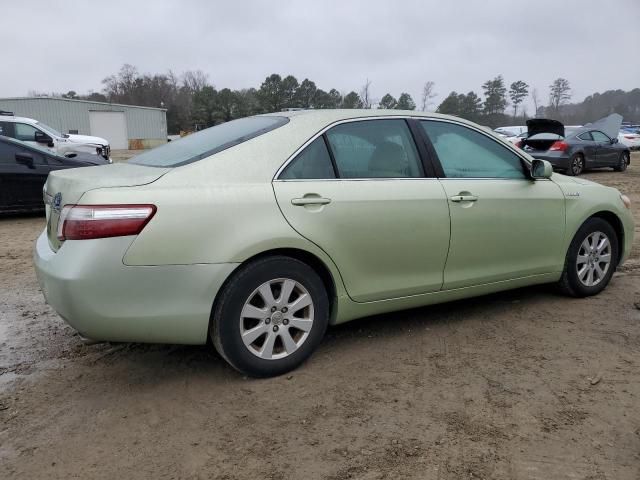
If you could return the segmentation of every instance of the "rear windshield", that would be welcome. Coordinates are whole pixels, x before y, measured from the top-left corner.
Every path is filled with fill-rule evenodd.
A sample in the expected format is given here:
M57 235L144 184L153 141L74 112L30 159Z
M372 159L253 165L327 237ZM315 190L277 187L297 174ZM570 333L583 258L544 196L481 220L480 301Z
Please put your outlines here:
M254 116L231 121L203 130L136 156L129 160L129 163L148 166L163 167L176 167L197 161L266 133L288 123L289 119L285 117L273 116Z

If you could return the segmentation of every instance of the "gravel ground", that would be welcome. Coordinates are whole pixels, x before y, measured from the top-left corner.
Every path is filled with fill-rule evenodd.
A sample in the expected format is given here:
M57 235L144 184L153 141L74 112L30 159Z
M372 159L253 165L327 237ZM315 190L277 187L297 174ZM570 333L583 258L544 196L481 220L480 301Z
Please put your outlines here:
M318 352L302 367L288 376L260 381L244 378L228 367L209 347L197 347L106 343L87 345L43 302L31 264L31 245L45 224L43 218L34 216L0 219L0 478L255 479L588 479L637 480L640 475L640 312L640 247L640 230L631 259L614 277L609 288L597 297L577 299L562 298L546 287L529 288L453 303L364 319L331 329ZM634 153L631 167L626 173L594 172L584 177L619 188L633 199L636 219L640 210L640 155Z

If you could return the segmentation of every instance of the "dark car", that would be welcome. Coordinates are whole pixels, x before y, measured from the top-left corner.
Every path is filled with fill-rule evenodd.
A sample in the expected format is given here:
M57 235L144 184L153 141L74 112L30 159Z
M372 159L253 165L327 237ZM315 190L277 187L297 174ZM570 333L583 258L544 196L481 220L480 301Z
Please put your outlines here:
M0 136L0 213L8 213L44 210L43 187L50 171L64 169L106 164L111 163L99 155L80 153L74 153L67 156L60 156L49 151L28 145L20 141L8 137Z
M529 154L535 158L549 161L555 169L563 171L566 175L578 175L587 169L603 167L610 167L617 171L625 171L630 161L630 152L629 148L618 142L617 133L620 127L622 116L613 114L596 122L579 127L566 127L559 121L548 119L532 119L527 121L528 135L517 144Z

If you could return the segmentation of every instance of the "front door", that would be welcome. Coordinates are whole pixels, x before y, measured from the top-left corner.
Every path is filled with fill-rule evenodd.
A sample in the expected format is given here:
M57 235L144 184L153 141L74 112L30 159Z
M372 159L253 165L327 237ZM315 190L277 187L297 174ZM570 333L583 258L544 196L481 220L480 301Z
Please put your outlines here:
M592 131L591 133L597 145L597 151L596 156L597 164L601 166L614 166L618 165L620 152L611 142L611 140L605 133L598 131Z
M0 142L0 154L2 166L2 179L0 187L3 191L2 202L8 210L28 210L44 208L43 199L43 188L50 170L45 154L13 142Z
M448 201L451 219L451 244L444 274L444 289L452 289L508 280L533 275L561 271L564 260L563 243L565 224L564 197L559 187L549 179L535 181L528 179L523 162L517 154L488 135L470 127L452 122L430 120L419 122L432 145L435 159L441 168L440 176Z
M367 302L436 291L442 288L444 266L449 245L449 212L443 188L438 179L425 177L422 163L406 121L402 119L371 119L337 125L313 141L292 160L273 184L278 203L287 220L295 230L324 250L338 266L348 294L354 301Z

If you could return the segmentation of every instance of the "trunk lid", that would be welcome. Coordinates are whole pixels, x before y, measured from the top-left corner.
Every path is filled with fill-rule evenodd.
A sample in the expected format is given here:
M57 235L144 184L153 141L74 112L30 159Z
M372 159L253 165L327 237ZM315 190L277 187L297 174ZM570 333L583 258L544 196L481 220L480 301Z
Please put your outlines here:
M526 122L528 130L528 137L522 140L522 148L526 151L547 151L556 141L564 139L565 131L564 126L560 121L549 119L531 119Z
M132 187L152 183L171 170L167 168L148 167L124 163L53 171L49 175L44 188L44 193L46 209L47 234L51 248L56 252L62 243L57 239L58 223L61 209L65 205L78 203L85 192L96 189L114 187Z
M528 130L528 138L542 133L548 133L558 135L564 137L565 133L564 126L560 121L549 119L530 119L526 122Z

